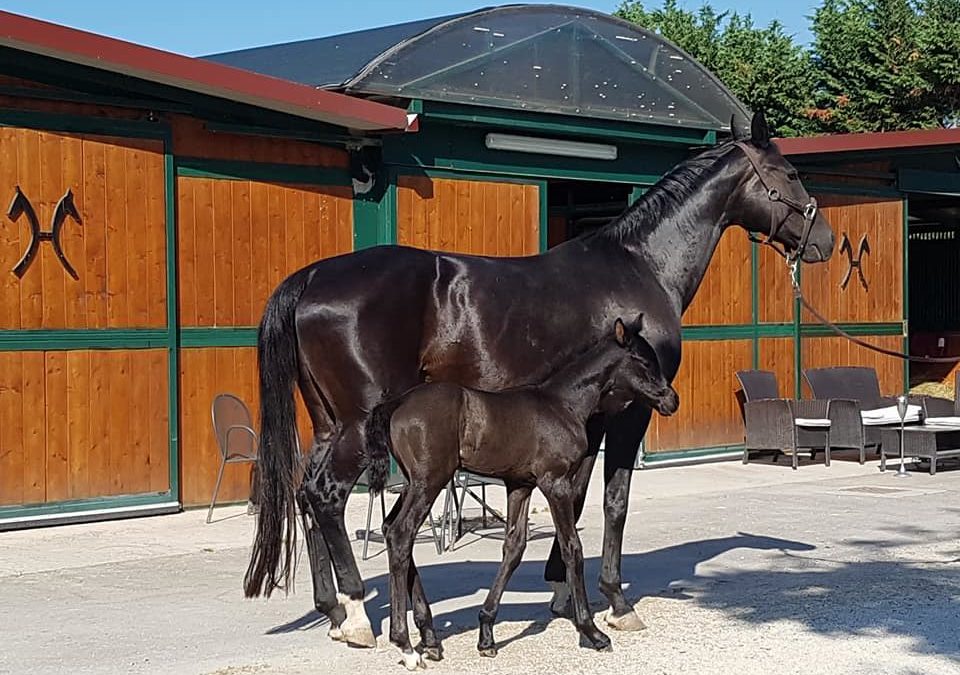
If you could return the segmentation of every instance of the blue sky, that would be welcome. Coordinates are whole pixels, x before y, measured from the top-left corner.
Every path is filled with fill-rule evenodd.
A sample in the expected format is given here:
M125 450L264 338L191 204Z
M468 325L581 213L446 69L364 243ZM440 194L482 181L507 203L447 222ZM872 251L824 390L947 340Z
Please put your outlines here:
M475 0L235 0L163 0L155 1L85 0L0 0L1 9L188 55L196 55L328 35L470 10L506 2ZM714 0L710 3L717 9L751 13L757 22L763 24L777 18L804 43L809 39L807 18L818 3L805 0ZM552 0L557 4L570 4L612 13L620 4L619 0ZM703 4L702 0L681 0L682 5L695 9ZM646 3L648 7L660 4L660 0Z

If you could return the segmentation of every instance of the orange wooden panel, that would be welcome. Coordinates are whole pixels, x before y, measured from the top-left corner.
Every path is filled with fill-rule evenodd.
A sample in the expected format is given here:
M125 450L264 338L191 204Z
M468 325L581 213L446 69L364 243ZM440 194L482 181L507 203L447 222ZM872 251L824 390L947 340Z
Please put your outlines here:
M288 274L318 259L352 251L353 229L351 191L346 187L320 187L187 177L178 180L180 307L181 324L187 326L251 326L258 325L267 297Z
M902 236L903 222L903 206L901 201L862 196L818 195L824 213L836 235L837 248L828 263L804 266L802 272L802 286L805 295L818 311L834 322L898 322L903 316ZM850 258L839 250L843 235L850 240L854 258L858 257L861 238L865 235L871 252L861 256L861 266L869 287L863 288L855 269L845 289L841 287L841 282L850 265ZM768 275L761 284L761 295L777 286L768 282ZM772 274L779 276L782 289L784 274L782 269L772 269ZM804 311L803 322L814 321L813 317ZM780 302L762 299L760 304Z
M802 368L811 368L837 366L868 366L876 369L883 394L894 395L903 391L903 362L899 359L878 353L855 344L841 337L823 337L811 338L802 339ZM861 339L884 348L903 351L903 339L899 336L866 336ZM809 394L804 383L805 395Z
M655 412L646 436L646 448L648 452L668 451L692 448L738 444L743 442L743 427L735 394L739 387L735 375L736 371L752 368L752 342L748 340L730 341L684 341L683 358L680 369L673 383L680 397L680 409L672 417L664 418Z
M166 472L168 451L166 351L150 350L0 352L0 504L29 504L165 490L169 488L168 476L152 481L153 458L165 457L160 463ZM149 391L159 392L158 400L150 400Z
M794 343L793 338L762 338L759 342L759 357L758 364L760 369L774 372L777 377L780 395L786 397L793 398L795 393L794 382L795 364Z
M481 255L515 256L536 254L539 250L539 189L537 185L453 179L433 179L422 176L401 176L398 181L397 208L398 243L425 249Z
M745 231L738 227L730 227L722 236L699 288L683 317L683 325L722 325L750 323L752 315L751 266L750 244Z
M212 428L211 407L214 397L220 393L232 393L244 400L250 409L254 420L254 427L259 428L259 407L256 348L192 348L181 351L181 434L180 438L181 460L181 497L185 505L209 504L220 465L220 454ZM227 465L217 502L245 501L249 497L251 464ZM297 400L299 431L305 445L313 437L308 418L298 393Z
M35 210L40 228L49 232L57 203L69 188L83 223L67 218L61 230L62 249L80 279L70 277L48 242L40 242L34 259L21 279L10 273L29 245L30 230L26 213L15 224L5 217L0 225L0 329L30 328L34 329L159 327L165 325L165 226L163 149L160 142L4 127L0 133L0 189L10 190L2 199L13 199L13 186L19 186Z
M179 156L230 160L292 164L331 167L347 167L349 162L348 154L342 149L322 145L318 143L258 136L221 133L212 133L206 130L202 121L178 115L172 119L174 152Z
M758 315L761 323L789 323L793 321L794 296L788 268L783 258L779 255L769 246L759 246L759 308ZM815 275L825 272L821 265L805 266L803 274Z

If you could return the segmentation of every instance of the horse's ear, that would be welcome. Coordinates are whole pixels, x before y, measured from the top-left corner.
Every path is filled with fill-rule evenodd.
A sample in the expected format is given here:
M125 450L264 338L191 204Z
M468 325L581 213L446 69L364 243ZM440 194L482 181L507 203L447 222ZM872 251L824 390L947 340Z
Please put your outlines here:
M730 126L732 138L735 142L741 141L742 137L740 133L736 124L736 116L732 113L730 122Z
M644 315L642 312L637 315L635 322L635 326L638 334L642 332L643 328L643 319Z
M625 347L627 344L627 331L621 318L617 318L615 322L614 331L616 341L621 347Z
M771 133L764 114L761 109L754 113L751 124L751 143L757 147L763 149L768 148L771 137Z

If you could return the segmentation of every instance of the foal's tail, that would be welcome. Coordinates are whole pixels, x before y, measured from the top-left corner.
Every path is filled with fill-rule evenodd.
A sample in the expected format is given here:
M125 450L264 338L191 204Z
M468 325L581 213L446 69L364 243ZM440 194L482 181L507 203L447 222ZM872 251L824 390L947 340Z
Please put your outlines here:
M295 495L300 457L296 431L296 416L294 389L299 375L298 346L295 321L296 306L312 275L308 267L286 278L275 290L267 302L258 333L258 355L261 425L258 470L259 513L250 562L244 578L244 590L247 598L263 594L269 597L276 588L288 589L296 544L296 506Z
M389 472L390 464L390 457L393 452L390 429L392 415L401 404L402 398L397 398L381 403L374 408L368 416L365 425L365 459L370 491L376 493L383 491Z

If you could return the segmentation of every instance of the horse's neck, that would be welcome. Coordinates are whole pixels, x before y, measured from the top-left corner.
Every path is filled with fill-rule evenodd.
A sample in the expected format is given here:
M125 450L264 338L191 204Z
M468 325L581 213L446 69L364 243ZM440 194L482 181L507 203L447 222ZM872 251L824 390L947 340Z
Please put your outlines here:
M624 247L632 251L652 269L661 285L674 300L679 313L686 309L692 300L703 278L725 228L730 224L732 216L729 210L731 194L736 191L743 176L739 171L718 171L707 177L685 200L670 204L655 223L638 223L626 229L622 239ZM640 219L645 213L643 209L638 209L632 215ZM656 186L653 190L666 190L670 187ZM655 195L648 193L644 198L655 199ZM629 219L632 212L628 212L624 218Z
M610 382L614 370L621 360L622 351L609 344L610 338L603 338L601 342L592 347L580 357L574 359L558 370L541 385L541 391L559 400L585 423L587 419L596 408L606 385Z

